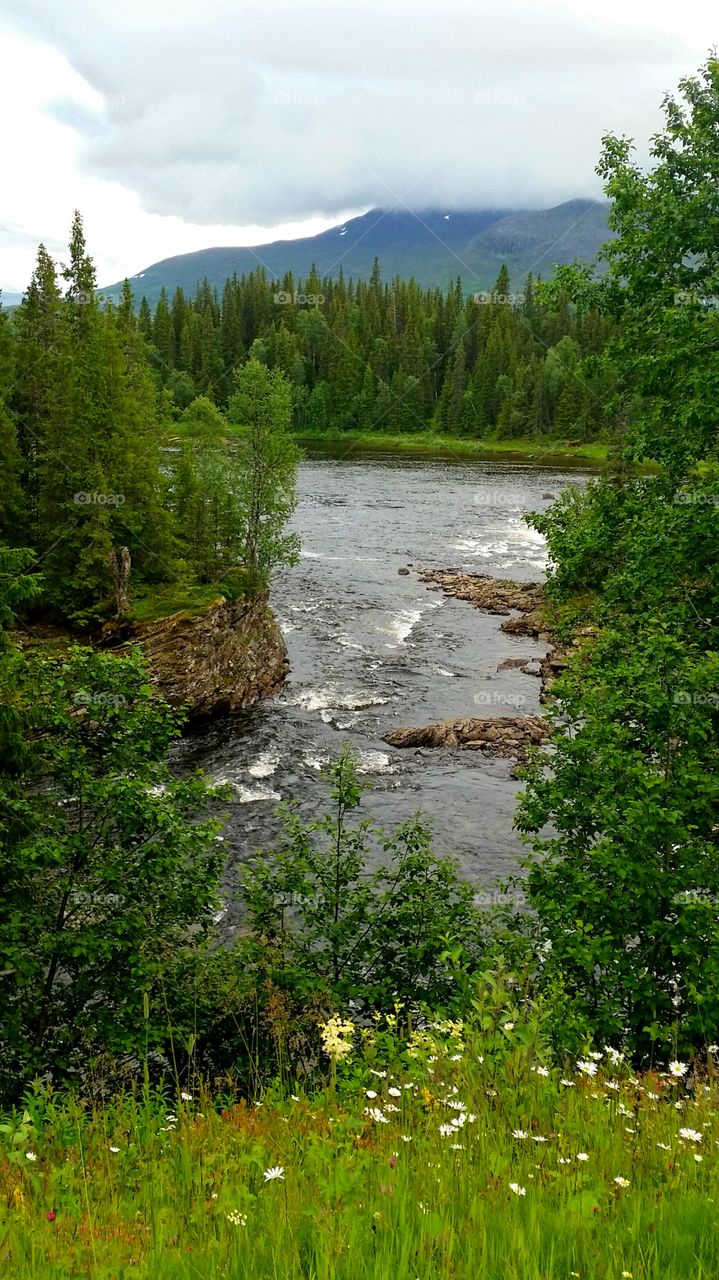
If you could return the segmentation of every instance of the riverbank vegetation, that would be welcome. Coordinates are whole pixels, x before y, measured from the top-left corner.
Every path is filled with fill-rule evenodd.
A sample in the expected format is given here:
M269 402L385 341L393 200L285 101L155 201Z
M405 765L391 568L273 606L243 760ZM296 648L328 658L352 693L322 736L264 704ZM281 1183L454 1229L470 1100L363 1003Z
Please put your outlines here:
M434 457L449 457L456 456L479 459L505 455L511 458L530 459L538 463L545 462L549 465L557 462L602 465L607 461L611 447L600 441L585 441L568 444L555 437L542 436L501 439L487 437L473 438L430 432L396 433L347 431L343 432L321 432L296 434L297 443L308 452L314 447L342 450L350 447L371 452L391 452L428 454Z
M553 567L548 582L560 626L586 632L554 693L552 763L535 761L519 813L519 826L531 839L535 859L528 876L529 897L547 953L545 972L562 983L557 1018L609 1038L619 1034L641 1060L657 1042L672 1042L686 1052L718 1029L719 889L717 818L719 811L719 462L716 451L719 434L719 265L717 189L705 174L719 175L715 141L719 112L719 64L711 60L698 77L682 82L682 101L666 100L666 130L653 141L654 166L646 175L634 164L628 142L606 138L600 168L613 201L612 224L618 236L608 247L609 271L597 282L588 268L562 271L555 287L572 289L578 307L599 308L618 324L610 356L635 395L628 442L635 456L648 456L663 468L652 478L630 478L621 471L593 482L581 493L570 487L550 511L529 519L547 538Z

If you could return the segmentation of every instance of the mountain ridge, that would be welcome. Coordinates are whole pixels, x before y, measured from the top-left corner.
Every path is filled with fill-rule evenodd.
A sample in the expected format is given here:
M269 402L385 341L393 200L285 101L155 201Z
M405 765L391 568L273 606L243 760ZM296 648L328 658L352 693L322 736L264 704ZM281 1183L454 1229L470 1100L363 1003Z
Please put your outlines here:
M594 260L601 244L609 238L608 203L578 198L545 210L497 210L452 211L426 210L418 214L396 209L374 209L316 235L295 240L280 240L253 247L218 246L161 259L129 279L138 303L143 296L154 306L163 287L170 297L178 286L191 295L204 279L220 289L226 279L264 267L269 280L280 282L289 271L296 280L305 280L314 265L319 277L336 277L342 271L346 278L367 279L377 258L384 279L413 276L421 286L445 288L459 278L467 291L490 289L504 262L516 284L530 271L549 275L554 265L580 258ZM99 291L107 298L118 298L122 280Z

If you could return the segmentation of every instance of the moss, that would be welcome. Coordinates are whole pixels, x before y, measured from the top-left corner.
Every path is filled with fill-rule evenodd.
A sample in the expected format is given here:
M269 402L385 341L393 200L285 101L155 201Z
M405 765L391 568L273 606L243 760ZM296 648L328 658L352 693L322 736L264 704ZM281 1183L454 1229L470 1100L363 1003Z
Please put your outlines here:
M206 584L181 580L175 583L142 585L131 598L131 618L133 622L144 623L152 622L180 612L189 619L199 616L214 602L222 598L226 600L249 599L255 598L258 593L249 575L240 569L234 569L223 581Z

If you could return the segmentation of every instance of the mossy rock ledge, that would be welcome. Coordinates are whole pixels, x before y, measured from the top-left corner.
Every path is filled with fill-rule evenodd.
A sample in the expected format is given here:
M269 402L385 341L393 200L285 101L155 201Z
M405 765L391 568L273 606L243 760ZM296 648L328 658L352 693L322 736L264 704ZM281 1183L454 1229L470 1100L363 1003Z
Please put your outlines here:
M102 645L120 653L138 645L147 659L152 686L172 705L186 705L190 720L210 719L247 706L278 691L285 682L289 669L289 657L279 625L266 599L228 601L219 596L198 613L177 612L153 621L116 624L106 627Z

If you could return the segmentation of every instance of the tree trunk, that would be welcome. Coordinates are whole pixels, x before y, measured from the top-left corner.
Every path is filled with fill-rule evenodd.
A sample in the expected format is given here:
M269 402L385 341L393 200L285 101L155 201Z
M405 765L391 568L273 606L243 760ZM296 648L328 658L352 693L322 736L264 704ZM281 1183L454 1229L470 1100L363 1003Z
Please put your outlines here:
M116 618L119 620L128 615L130 610L128 590L131 565L131 557L127 547L122 547L118 554L113 548L109 555L109 559L113 582L116 608Z

